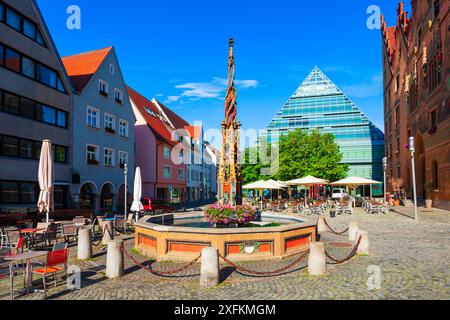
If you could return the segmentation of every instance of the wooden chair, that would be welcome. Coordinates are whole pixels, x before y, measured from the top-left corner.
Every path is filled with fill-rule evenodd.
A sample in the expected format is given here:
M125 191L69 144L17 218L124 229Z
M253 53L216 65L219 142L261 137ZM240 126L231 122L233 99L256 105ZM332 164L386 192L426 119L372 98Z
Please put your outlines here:
M70 242L70 238L73 237L75 241L76 239L77 241L77 229L75 225L76 224L68 223L62 225L62 233L65 242Z

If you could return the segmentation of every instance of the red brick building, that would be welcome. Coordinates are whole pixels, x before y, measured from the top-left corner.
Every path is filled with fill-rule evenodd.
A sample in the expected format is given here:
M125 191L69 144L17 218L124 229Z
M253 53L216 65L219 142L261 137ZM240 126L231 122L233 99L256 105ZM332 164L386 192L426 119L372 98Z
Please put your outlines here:
M388 181L392 178L402 178L408 198L412 196L411 160L408 145L408 138L412 135L415 139L416 155L415 159L417 190L418 198L424 200L429 193L435 207L450 209L450 101L449 97L450 85L449 78L450 38L449 1L437 0L411 1L412 13L405 12L403 1L398 4L396 26L388 27L382 16L382 39L384 86L385 143L386 147ZM392 185L388 182L387 189L392 192Z

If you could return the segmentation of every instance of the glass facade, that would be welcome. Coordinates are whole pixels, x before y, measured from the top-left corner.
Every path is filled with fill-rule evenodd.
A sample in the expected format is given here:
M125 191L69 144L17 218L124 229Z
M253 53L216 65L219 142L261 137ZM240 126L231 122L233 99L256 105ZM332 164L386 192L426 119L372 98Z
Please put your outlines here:
M384 155L384 135L350 99L330 80L326 76L319 68L315 67L302 84L288 100L268 126L266 132L268 142L277 142L281 135L298 128L308 130L318 129L323 133L330 133L334 134L343 154L343 162L350 165L348 176L355 176L373 179L379 181L383 181L382 159ZM374 195L382 195L382 186L373 186L372 191ZM358 190L361 195L368 195L367 190Z

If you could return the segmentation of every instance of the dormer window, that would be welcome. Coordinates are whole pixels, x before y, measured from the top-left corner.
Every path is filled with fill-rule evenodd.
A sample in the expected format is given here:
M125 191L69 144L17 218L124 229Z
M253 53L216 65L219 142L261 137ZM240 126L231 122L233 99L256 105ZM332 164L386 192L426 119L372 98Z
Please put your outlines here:
M107 97L109 96L109 87L108 83L102 80L99 80L99 91L100 95Z

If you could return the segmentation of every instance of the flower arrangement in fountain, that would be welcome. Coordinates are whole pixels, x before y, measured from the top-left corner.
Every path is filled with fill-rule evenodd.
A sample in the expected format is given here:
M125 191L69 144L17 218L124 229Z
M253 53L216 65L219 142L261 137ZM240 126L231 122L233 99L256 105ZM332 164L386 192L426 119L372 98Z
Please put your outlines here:
M213 204L208 207L205 214L206 219L208 219L213 226L221 225L228 226L234 226L245 225L252 221L256 220L256 209L249 205L234 206L228 205L221 205Z

